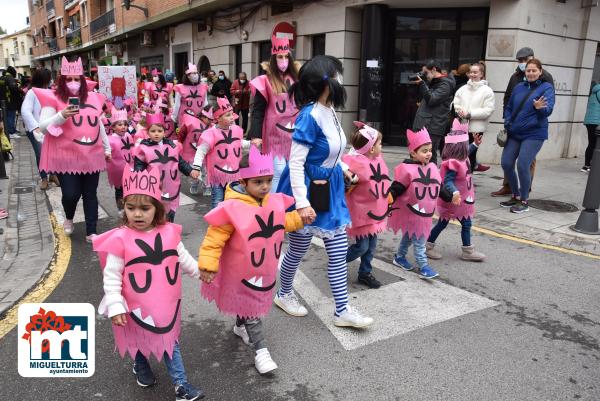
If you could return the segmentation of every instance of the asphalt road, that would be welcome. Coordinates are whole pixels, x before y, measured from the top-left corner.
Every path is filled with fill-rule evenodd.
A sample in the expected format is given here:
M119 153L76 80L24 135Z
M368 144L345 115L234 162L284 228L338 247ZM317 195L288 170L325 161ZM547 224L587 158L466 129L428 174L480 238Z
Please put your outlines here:
M422 282L412 273L399 272L388 264L399 240L388 233L381 237L374 274L386 284L380 290L368 290L355 283L357 264L349 265L351 301L376 319L374 326L362 332L333 328L327 310L332 304L326 280L326 254L317 244L313 246L301 268L297 290L309 309L309 316L302 318L289 317L275 307L265 321L269 348L279 368L273 376L261 377L254 368L253 352L231 333L233 320L220 314L200 297L198 282L184 276L181 349L190 382L203 388L209 400L320 400L572 400L600 400L600 296L600 264L598 260L523 244L506 239L474 234L473 243L489 257L485 263L476 264L459 261L460 237L458 228L451 225L438 241L445 258L434 265L442 275L438 283ZM163 365L152 362L159 381L155 387L144 389L138 387L131 372L131 361L115 354L110 321L97 316L96 373L92 378L54 379L21 378L17 372L16 329L0 340L0 400L173 400L173 388ZM98 261L90 246L83 242L83 223L78 223L72 241L72 255L67 274L46 302L88 302L97 307L102 296L102 279ZM201 217L208 209L209 198L197 197L197 203L181 208L175 221L184 224L184 243L194 255L207 228ZM112 195L107 188L102 190L101 202L109 217L100 221L99 231L109 230L117 221Z

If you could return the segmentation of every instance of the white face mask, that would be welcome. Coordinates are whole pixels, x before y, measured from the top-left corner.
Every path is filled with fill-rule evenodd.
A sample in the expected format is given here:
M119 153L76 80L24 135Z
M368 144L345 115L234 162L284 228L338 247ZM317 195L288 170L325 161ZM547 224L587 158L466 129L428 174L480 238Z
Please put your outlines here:
M528 64L524 63L519 63L518 66L519 69L524 72L526 68L526 65Z
M159 78L158 76L154 76L153 78L153 82L157 83L159 82Z
M193 73L189 75L190 81L193 83L197 83L199 79L199 75L197 73Z
M240 79L239 82L243 84L247 81L243 79Z

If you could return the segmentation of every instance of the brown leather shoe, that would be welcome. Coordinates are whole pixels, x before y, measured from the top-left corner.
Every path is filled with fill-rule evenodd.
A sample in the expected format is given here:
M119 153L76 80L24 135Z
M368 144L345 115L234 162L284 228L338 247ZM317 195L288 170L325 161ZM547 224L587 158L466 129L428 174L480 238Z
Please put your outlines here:
M503 187L496 191L491 193L491 196L494 197L500 197L505 196L512 195L512 190L511 192L510 187Z
M49 185L48 180L46 179L42 179L40 183L40 189L43 190L47 190Z

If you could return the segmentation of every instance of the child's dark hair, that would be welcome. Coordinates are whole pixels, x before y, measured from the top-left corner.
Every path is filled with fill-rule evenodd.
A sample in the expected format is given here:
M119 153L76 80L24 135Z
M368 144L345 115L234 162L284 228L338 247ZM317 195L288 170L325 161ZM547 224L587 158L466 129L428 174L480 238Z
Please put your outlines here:
M156 76L158 76L159 82L162 88L163 87L167 84L165 76L161 73L160 73Z
M345 89L335 78L339 75L343 74L343 66L340 60L335 57L327 55L319 55L310 60L303 65L300 70L298 80L290 88L288 92L291 97L293 97L297 106L301 107L312 102L317 102L326 87L329 87L329 95L327 99L336 109L340 109L344 107L347 97Z
M360 128L356 127L351 137L351 144L354 149L359 149L363 147L368 143L368 139L361 134L360 132ZM377 142L382 140L382 133L378 131L378 137L376 141L374 142L373 147Z
M468 152L469 144L467 140L463 142L455 143L445 143L442 153L442 160L454 159L462 161L468 159ZM451 130L447 136L463 135L466 133L462 131L457 131Z
M156 211L153 220L151 224L153 228L160 225L166 224L166 211L164 206L161 202L154 198L148 195L138 194L133 194L126 196L123 201L125 205L128 201L137 205L143 203L151 203L155 207ZM124 213L122 219L122 223L124 226L128 226L129 222L127 217L127 213Z

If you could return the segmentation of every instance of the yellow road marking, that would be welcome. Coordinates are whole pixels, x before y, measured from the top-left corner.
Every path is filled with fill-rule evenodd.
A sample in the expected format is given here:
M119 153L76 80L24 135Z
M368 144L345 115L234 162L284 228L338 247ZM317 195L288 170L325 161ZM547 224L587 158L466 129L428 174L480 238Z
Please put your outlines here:
M49 216L55 238L54 255L48 267L50 271L17 303L8 310L0 322L0 339L2 339L6 334L12 330L17 323L18 315L17 315L19 306L24 303L41 303L52 293L62 280L67 269L71 255L71 241L69 237L65 235L54 214L50 212Z
M484 234L520 243L534 246L546 249L560 252L564 253L596 259L600 260L600 255L597 255L586 252L574 250L554 245L545 244L531 240L526 239L517 237L512 235L500 233L489 229L473 226L472 226L471 230ZM460 225L460 223L456 221L451 221L452 224L456 225Z

